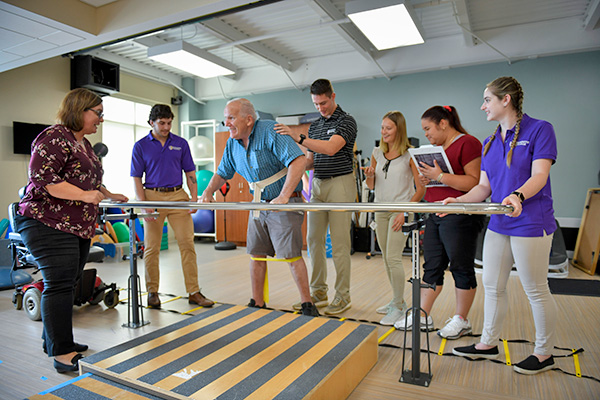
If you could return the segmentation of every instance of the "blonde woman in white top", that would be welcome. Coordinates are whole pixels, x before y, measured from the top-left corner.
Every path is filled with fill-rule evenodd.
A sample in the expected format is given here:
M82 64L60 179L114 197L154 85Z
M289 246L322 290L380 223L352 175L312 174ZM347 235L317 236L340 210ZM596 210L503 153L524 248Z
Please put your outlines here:
M371 165L364 169L367 186L371 189L375 188L375 202L418 202L423 198L425 191L418 178L418 170L411 160L408 150L410 146L407 135L405 118L400 111L390 111L382 119L380 146L374 148L371 159ZM376 235L383 257L385 267L393 292L393 298L388 304L377 309L378 313L386 314L379 323L390 326L404 317L407 307L404 297L405 279L404 268L402 262L402 254L407 238L402 231L402 226L406 220L403 212L375 212Z

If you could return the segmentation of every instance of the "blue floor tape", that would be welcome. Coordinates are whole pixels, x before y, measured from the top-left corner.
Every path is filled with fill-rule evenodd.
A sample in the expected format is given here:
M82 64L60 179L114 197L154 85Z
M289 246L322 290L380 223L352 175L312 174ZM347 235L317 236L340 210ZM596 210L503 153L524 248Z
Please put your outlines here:
M39 395L44 395L66 386L77 381L90 376L93 374L89 373L86 373L84 374L79 376L49 389L39 393Z

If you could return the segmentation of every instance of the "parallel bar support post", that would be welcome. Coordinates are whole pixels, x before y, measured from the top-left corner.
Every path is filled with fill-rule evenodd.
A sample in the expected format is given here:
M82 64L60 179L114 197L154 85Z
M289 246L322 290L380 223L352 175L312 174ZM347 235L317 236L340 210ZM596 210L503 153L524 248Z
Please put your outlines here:
M421 342L420 318L421 312L420 293L422 288L420 273L420 250L419 243L420 235L419 233L422 221L417 221L403 225L403 231L411 231L412 251L411 259L412 261L412 276L411 280L412 286L412 343L411 348L412 366L412 370L408 369L404 370L404 353L406 349L406 324L405 327L402 367L403 371L399 381L405 383L428 387L432 379L429 346L429 325L426 326L429 373L424 373L420 372ZM426 283L423 287L431 288ZM425 316L426 322L428 319L427 312Z
M137 243L135 221L138 217L133 208L129 209L129 248L130 274L128 282L128 294L129 298L128 309L128 320L127 324L123 324L124 327L133 328L138 328L150 323L143 320L143 311L141 303L141 289L140 278L138 274L137 267L138 248Z

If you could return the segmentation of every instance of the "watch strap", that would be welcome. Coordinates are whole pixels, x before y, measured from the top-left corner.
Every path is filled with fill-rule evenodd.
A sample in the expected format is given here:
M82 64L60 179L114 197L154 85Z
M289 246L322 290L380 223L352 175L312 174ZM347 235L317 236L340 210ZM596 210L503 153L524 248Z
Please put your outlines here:
M523 194L523 193L516 191L512 191L514 192L510 193L516 195L519 199L521 203L523 203L525 199L524 195Z

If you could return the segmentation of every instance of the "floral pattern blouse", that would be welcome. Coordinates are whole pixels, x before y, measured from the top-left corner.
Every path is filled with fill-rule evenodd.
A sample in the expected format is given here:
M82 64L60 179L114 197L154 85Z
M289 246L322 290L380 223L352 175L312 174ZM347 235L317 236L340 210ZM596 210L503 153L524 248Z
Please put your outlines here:
M52 228L88 239L94 237L98 211L98 206L93 204L74 200L66 200L51 196L46 189L46 185L67 182L84 190L101 190L103 171L100 161L95 154L89 141L84 138L81 145L76 139L72 131L65 126L57 124L49 127L40 133L32 144L31 160L29 166L29 180L26 193L20 203L19 211L21 215L33 218Z

